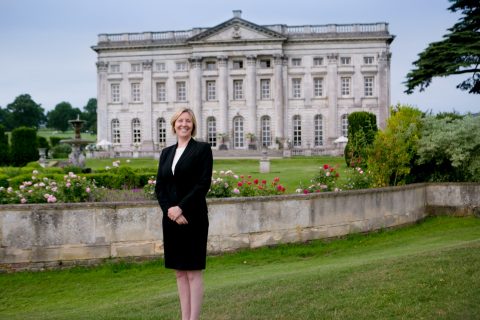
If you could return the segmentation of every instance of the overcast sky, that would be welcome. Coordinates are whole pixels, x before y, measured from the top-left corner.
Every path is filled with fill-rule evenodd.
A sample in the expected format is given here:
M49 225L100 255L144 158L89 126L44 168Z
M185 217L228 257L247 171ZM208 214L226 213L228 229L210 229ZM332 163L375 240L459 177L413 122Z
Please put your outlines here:
M463 77L435 78L431 86L425 91L407 95L403 93L405 77L417 57L431 42L439 41L460 16L447 10L450 4L447 0L404 0L400 1L380 0L246 0L239 1L227 0L155 0L0 0L0 107L4 108L19 95L27 93L47 111L52 110L59 102L66 101L81 109L85 106L89 98L96 97L96 53L90 48L97 43L97 34L104 33L186 30L196 27L213 27L231 18L233 9L243 10L242 18L260 25L276 24L307 25L388 22L391 34L396 36L391 46L392 55L391 66L391 103L411 104L425 111L439 112L455 110L462 113L480 111L480 96L469 94L455 88Z

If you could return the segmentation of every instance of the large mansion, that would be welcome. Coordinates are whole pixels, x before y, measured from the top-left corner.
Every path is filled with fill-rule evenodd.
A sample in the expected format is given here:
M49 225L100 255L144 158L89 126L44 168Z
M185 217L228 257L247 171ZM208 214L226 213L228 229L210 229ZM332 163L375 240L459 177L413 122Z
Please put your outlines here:
M329 154L338 152L337 138L347 135L347 116L354 111L367 111L375 114L379 127L383 127L389 114L390 96L390 44L395 37L388 32L388 23L289 26L285 25L258 25L241 18L241 11L234 11L234 17L214 27L174 31L115 34L100 34L97 45L92 47L98 54L97 68L98 74L98 139L112 143L116 154L129 156L134 148L144 155L157 154L162 147L175 143L176 139L170 129L170 117L180 107L190 107L195 112L198 124L197 139L209 142L213 149L238 149L267 148L271 149L308 150L309 154Z

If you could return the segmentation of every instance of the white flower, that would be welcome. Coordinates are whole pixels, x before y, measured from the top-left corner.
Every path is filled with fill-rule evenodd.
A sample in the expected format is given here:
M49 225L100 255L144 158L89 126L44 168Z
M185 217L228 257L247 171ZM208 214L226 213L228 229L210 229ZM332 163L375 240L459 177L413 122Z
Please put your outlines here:
M39 173L37 170L33 170L32 172L35 176L36 175Z
M295 192L297 193L301 193L304 191L301 189L296 189Z

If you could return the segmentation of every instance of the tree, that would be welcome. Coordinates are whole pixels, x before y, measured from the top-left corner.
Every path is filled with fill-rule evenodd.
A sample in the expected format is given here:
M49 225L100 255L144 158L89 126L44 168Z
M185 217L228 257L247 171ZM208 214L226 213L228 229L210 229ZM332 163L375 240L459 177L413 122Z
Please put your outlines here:
M45 123L44 109L38 104L33 100L29 94L22 94L6 107L8 112L10 112L8 127L11 129L22 126L39 128L40 124Z
M97 99L93 98L89 99L86 106L84 106L84 112L82 112L81 118L86 121L84 128L86 130L96 133L97 129Z
M77 118L82 112L77 108L73 108L71 104L67 102L62 102L57 104L55 108L47 113L47 127L52 128L62 131L66 131L71 128L71 127L68 121Z
M374 186L382 187L392 185L402 185L409 182L409 176L411 168L415 160L418 141L420 136L422 111L410 106L401 105L397 105L392 111L385 130L378 132L372 147L369 151L367 163L369 171L371 172Z
M463 15L455 25L447 30L451 32L443 36L444 40L431 43L424 51L419 54L419 59L412 63L416 67L407 74L407 80L404 82L407 88L405 92L409 94L413 93L414 90L417 86L421 92L430 85L433 77L444 77L452 75L471 74L469 78L457 85L457 89L468 90L469 93L480 94L480 2L477 0L449 0L452 4L448 9L453 12L461 11Z
M0 124L4 125L6 131L10 131L14 128L12 125L11 117L11 113L5 108L6 109L2 109L0 106Z
M376 123L376 118L375 114L363 111L359 112L353 112L348 117L348 140L344 154L347 166L366 168L367 152L368 148L373 144L378 129Z

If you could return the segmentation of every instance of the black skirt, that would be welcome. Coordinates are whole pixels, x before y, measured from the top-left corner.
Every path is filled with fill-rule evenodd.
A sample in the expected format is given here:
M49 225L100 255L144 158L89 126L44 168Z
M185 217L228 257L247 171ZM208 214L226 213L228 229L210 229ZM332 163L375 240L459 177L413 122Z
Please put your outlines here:
M205 270L206 264L207 242L209 225L208 218L194 221L188 221L189 223L184 225L180 225L170 219L164 214L162 224L163 230L164 252L165 267L177 270Z

